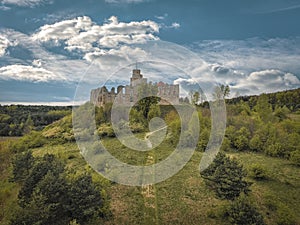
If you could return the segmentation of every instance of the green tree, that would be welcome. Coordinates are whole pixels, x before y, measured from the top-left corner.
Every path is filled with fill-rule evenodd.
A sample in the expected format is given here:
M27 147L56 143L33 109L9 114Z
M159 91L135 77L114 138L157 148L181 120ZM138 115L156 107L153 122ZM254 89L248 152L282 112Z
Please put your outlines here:
M102 196L102 192L105 197L105 190L100 190L92 181L91 176L86 174L72 180L68 180L64 168L64 164L52 155L46 155L42 158L36 158L34 164L30 172L22 186L18 196L18 202L19 206L11 220L12 225L20 224L25 225L38 225L42 224L55 225L63 225L75 220L82 225L88 223L95 218L104 217L109 213L107 206L106 198Z
M95 216L100 216L101 208L103 204L103 200L100 194L100 192L96 187L92 181L92 177L89 175L82 175L73 182L68 193L68 198L69 202L68 209L70 212L72 219L76 219L80 224L84 224Z
M266 224L264 222L263 217L258 211L256 207L248 200L244 197L240 197L234 201L230 203L230 204L225 210L225 218L228 220L230 224L237 225L262 225Z
M149 112L152 105L157 105L161 98L157 97L158 89L156 85L150 84L140 84L138 90L138 98L139 100L135 106L136 109L142 113L145 119L149 118L148 117Z
M241 165L239 165L237 161L228 157L223 153L219 152L211 165L205 170L201 172L201 175L205 180L208 186L212 188L215 192L217 197L221 199L225 199L232 200L240 196L241 192L246 194L250 191L249 187L251 183L245 182L246 172Z
M272 111L272 107L270 103L269 104L268 96L265 94L259 95L257 103L254 109L255 109L262 121L266 123L272 121L273 119Z
M53 156L55 155L46 154L40 161L36 162L31 171L20 190L18 195L19 203L22 207L26 206L30 201L33 193L36 187L40 181L44 178L47 173L51 171L56 175L61 173L64 169L63 164L58 160Z
M15 182L24 182L25 180L28 176L33 165L34 161L34 159L32 155L32 152L28 150L27 152L17 154L14 159L12 163L13 167L12 175L12 179L11 180Z
M195 105L199 104L200 99L201 95L200 97L200 92L198 91L191 90L189 93L189 94L191 101L192 104Z
M230 87L227 85L222 84L216 87L215 88L213 94L213 96L215 100L224 99L230 95Z
M150 108L149 112L147 116L149 117L147 118L149 122L152 118L158 117L162 116L161 115L160 107L157 105L151 105Z
M30 115L31 114L29 114L26 121L25 121L23 129L23 134L27 134L30 133L31 129L32 131L34 127L34 123Z

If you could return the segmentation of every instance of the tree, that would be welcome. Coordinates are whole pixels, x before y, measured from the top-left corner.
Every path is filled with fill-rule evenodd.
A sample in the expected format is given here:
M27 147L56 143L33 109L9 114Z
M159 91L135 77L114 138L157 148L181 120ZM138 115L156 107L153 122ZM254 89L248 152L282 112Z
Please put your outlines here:
M195 91L191 90L189 93L191 101L191 102L193 105L197 105L199 103L200 99L200 95L199 91Z
M64 166L60 161L52 155L46 155L42 158L36 158L34 162L34 166L30 169L30 173L25 180L18 195L18 204L19 206L11 220L11 225L29 225L36 224L63 225L75 220L80 224L88 224L92 219L107 216L108 213L106 199L104 190L100 190L93 182L91 176L86 174L80 176L71 181L67 179L67 174L65 173Z
M70 216L81 224L84 224L94 216L100 214L100 210L103 204L103 201L99 191L93 183L91 175L82 175L74 181L74 183L70 187L68 194L68 198L69 202L68 209L71 214Z
M223 199L233 200L238 197L243 193L247 194L250 190L249 189L250 183L246 182L244 179L247 175L245 171L241 165L239 165L237 161L228 157L223 153L219 152L211 165L205 170L201 172L201 175L205 180L208 186L212 188L215 192L218 198Z
M148 115L151 107L153 105L157 105L160 100L160 97L157 97L158 89L156 85L150 84L141 84L139 85L138 94L138 98L139 100L135 106L136 109L142 113L145 119L148 119Z
M51 171L52 172L56 175L57 175L63 172L64 170L63 164L57 159L53 156L55 155L46 154L40 161L36 162L32 169L31 169L30 173L24 182L24 183L19 192L18 199L19 199L19 203L21 207L25 207L30 201L33 193L39 182L43 180L47 173Z
M31 114L29 114L26 121L25 121L23 129L23 134L27 134L31 132L30 131L34 128L34 123L30 115Z
M17 154L12 162L13 168L12 174L13 176L11 180L15 182L23 182L28 176L33 165L34 159L31 151L25 151L27 152Z
M240 197L234 201L230 203L230 204L225 210L225 217L229 222L230 224L241 225L263 225L265 224L263 218L263 217L258 211L256 207L248 200L244 197Z
M255 109L262 121L266 123L272 121L273 117L272 112L272 107L270 103L269 104L268 96L265 94L259 95L257 103L254 109Z
M213 94L214 99L217 100L224 99L230 95L230 87L227 85L222 84L216 87L215 88Z
M151 105L150 108L149 112L147 116L149 117L147 118L149 122L152 118L153 118L161 116L161 114L160 107L157 105Z

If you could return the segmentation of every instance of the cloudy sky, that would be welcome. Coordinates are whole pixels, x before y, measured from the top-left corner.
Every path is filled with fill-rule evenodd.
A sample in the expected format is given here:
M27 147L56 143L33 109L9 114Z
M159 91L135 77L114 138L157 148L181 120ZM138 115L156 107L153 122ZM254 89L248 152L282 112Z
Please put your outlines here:
M231 96L256 94L296 88L300 87L300 0L253 0L249 1L227 0L105 0L0 0L0 103L69 104L73 102L78 84L84 86L86 90L106 82L109 76L125 66L131 70L136 61L155 79L184 84L197 82L200 86L211 81L230 85L232 92ZM125 84L130 74L115 74L115 77L110 79L109 85ZM150 65L147 61L156 62L154 70L148 70ZM87 98L89 94L83 94L82 99ZM155 76L154 71L159 71Z

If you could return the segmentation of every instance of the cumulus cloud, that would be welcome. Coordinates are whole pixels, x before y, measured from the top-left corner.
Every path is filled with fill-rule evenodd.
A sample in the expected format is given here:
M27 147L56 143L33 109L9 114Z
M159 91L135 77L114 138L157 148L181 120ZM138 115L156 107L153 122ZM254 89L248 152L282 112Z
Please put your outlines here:
M123 44L128 44L143 43L148 40L157 40L158 38L155 34L159 32L159 25L153 21L142 21L138 22L134 21L127 23L123 22L119 22L117 17L113 16L108 19L103 25L96 25L89 17L85 16L69 20L66 20L49 25L45 25L40 28L39 32L33 35L33 40L39 40L43 42L53 41L55 44L59 44L62 40L66 45L66 49L70 51L79 50L84 52L88 52L98 50L101 48L115 48Z
M254 38L243 40L211 40L201 41L191 46L192 50L197 52L201 58L211 64L216 63L231 69L240 71L246 74L257 71L271 69L277 69L283 71L289 71L294 74L298 74L300 70L300 63L299 65L300 57L300 37L296 37L292 38L278 38L268 39Z
M10 46L14 44L10 41L4 36L3 37L0 33L0 57L4 55L6 53L6 49Z
M60 75L54 74L54 73L43 68L39 68L31 66L23 65L10 65L8 66L0 67L0 78L4 80L10 80L12 79L20 81L41 82L57 81L61 81L66 80L66 78Z
M300 81L299 80L294 74L288 73L283 72L283 71L271 69L272 70L266 70L250 73L246 80L239 82L241 83L236 86L238 87L255 87L256 90L261 93L262 92L272 92L280 90L284 90L298 87L300 85Z
M147 55L146 51L145 51L140 48L132 48L127 46L123 46L119 49L112 49L108 51L99 51L87 53L84 57L87 61L91 62L96 61L100 66L103 70L108 69L126 66L132 62L145 60L147 59Z
M23 7L33 7L43 4L50 4L54 1L50 0L2 0L1 2L2 4L15 5Z

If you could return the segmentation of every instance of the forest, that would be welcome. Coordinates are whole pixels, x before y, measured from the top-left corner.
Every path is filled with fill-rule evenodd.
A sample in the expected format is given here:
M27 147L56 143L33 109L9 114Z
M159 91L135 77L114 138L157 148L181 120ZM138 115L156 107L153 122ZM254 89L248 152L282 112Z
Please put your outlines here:
M210 166L206 170L199 172L199 163L204 153L209 140L211 128L211 114L207 102L190 101L196 106L200 127L199 138L196 142L196 150L188 163L174 176L162 182L144 187L125 186L108 180L95 171L110 171L109 166L103 162L103 154L100 143L106 147L110 153L123 162L135 165L148 165L159 162L167 158L178 144L181 130L181 119L173 106L157 106L158 99L144 99L131 109L129 127L136 137L143 138L148 131L149 121L156 116L162 118L167 125L167 135L161 144L152 150L144 152L135 151L123 145L116 137L110 121L111 104L100 108L87 103L79 107L76 112L95 111L96 131L85 125L86 121L84 117L76 123L82 123L82 129L76 131L84 142L91 135L96 135L101 139L93 142L84 155L76 144L72 121L71 109L58 107L1 106L1 136L8 136L0 138L0 178L0 205L4 209L0 214L0 224L149 224L264 224L295 225L300 223L300 89L286 91L256 96L245 96L226 100L227 120L225 136L222 143L221 150ZM85 160L88 156L97 162L97 166L92 168ZM189 148L193 141L181 142L182 148ZM192 140L194 136L189 133L189 126L184 135Z
M27 133L32 129L38 130L42 130L45 126L50 124L57 120L58 120L67 115L71 113L72 107L68 106L35 106L13 105L0 105L0 136L21 136Z

